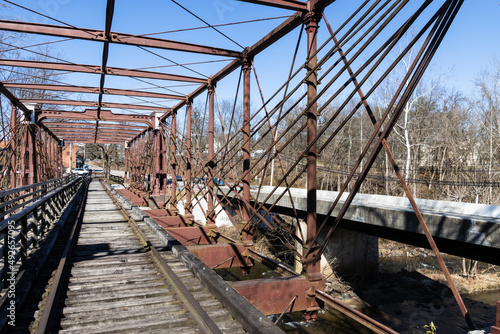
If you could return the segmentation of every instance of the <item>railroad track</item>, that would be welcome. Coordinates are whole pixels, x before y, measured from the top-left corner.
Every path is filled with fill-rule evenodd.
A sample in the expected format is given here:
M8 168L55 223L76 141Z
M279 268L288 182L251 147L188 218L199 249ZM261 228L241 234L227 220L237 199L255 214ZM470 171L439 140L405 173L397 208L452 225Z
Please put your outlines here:
M70 253L70 241L65 249L70 256L63 255L56 271L45 290L43 301L38 305L43 305L43 312L39 310L31 320L29 330L33 333L177 333L245 333L243 328L208 290L171 251L165 249L155 233L143 222L136 222L128 216L127 211L119 207L98 181L92 181L89 186L88 196L81 226L72 232L79 237Z

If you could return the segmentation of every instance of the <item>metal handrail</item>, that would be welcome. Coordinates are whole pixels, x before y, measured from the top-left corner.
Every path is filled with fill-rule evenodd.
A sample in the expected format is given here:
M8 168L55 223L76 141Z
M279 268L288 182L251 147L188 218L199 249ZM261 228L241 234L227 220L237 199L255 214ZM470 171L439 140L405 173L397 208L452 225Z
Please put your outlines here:
M39 196L33 202L19 211L0 221L0 234L3 234L4 243L2 249L4 265L1 270L4 282L4 287L7 282L7 268L19 268L27 259L29 249L34 245L38 244L44 237L52 224L56 222L66 205L77 192L84 178L73 176L50 181L43 184L58 184L62 181L67 182L47 193ZM44 189L52 188L51 186ZM31 235L28 234L32 231Z
M6 216L35 201L42 197L46 193L52 189L54 189L73 180L77 177L75 174L43 182L11 189L0 192L0 219L2 219ZM23 199L31 197L28 201ZM28 192L27 191L34 189L34 191ZM7 199L12 196L14 198ZM19 201L25 200L22 202ZM16 204L17 202L21 203Z

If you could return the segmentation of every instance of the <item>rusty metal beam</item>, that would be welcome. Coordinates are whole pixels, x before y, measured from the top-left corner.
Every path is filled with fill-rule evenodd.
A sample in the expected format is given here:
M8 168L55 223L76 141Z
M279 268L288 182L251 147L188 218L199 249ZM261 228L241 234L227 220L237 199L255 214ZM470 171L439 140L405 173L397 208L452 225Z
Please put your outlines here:
M89 138L93 140L95 139L94 133L88 133L84 134L66 134L61 137L64 139L69 139L67 138L76 139L85 139ZM102 134L104 135L99 135L98 134L97 139L107 139L105 140L111 139L115 139L119 141L124 141L128 138L125 138L120 136L106 135Z
M292 31L303 23L303 14L299 12L294 14L277 27L274 29L248 49L245 50L246 56L252 58Z
M245 2L262 5L266 5L268 6L286 9L298 11L303 11L303 12L307 11L307 5L305 2L296 0L239 0L237 1Z
M58 119L73 120L114 121L119 122L142 123L146 124L153 129L154 125L154 116L141 115L129 114L115 114L108 110L101 110L100 119L97 118L97 110L93 109L87 109L83 112L76 112L56 110L42 110L37 113L37 123L46 119Z
M321 300L334 309L342 313L371 330L375 333L380 334L396 334L399 333L391 329L375 320L356 310L350 306L339 301L322 291L316 289L317 298Z
M30 110L13 94L4 86L2 82L0 82L0 93L4 95L10 101L12 105L21 110L26 118L30 120L31 114L31 110ZM41 125L42 129L45 131L57 141L59 142L60 140L52 131L45 126Z
M79 86L66 85L46 84L13 83L4 82L4 86L8 88L27 89L42 90L71 92L80 93L99 94L101 90L97 87ZM123 95L128 96L143 97L165 99L170 99L181 100L185 99L185 96L179 95L158 93L154 92L129 90L123 89L103 88L102 93L108 95Z
M213 269L218 268L226 268L246 266L253 266L252 262L246 253L246 248L241 244L228 243L226 244L200 245L192 246L188 246L189 251L207 265Z
M74 143L93 144L116 144L123 145L124 143L123 141L117 140L104 140L98 139L97 141L92 138L90 139L86 139L82 140L76 139L67 139L66 142L70 143Z
M87 123L65 122L43 122L43 124L52 129L61 128L73 128L77 129L82 128L95 128L96 124L94 123ZM137 125L117 124L113 124L99 122L99 128L122 129L129 129L132 131L142 131L148 128L143 126Z
M495 325L491 327L491 334L500 334L500 301L497 302L497 307L496 320Z
M185 246L194 245L205 245L211 243L209 235L211 234L208 228L203 226L204 227L188 227L168 228L165 229L178 241Z
M55 62L48 62L25 60L0 59L0 66L23 67L45 69L59 71L65 71L95 74L103 74L119 76L124 76L173 81L201 83L205 83L208 79L178 75L156 72L120 68L106 67L105 71L100 67L102 66L78 64Z
M86 129L84 130L63 130L55 131L55 132L58 136L63 137L70 135L80 135L85 136L91 133L93 136L95 132L95 129ZM131 138L135 135L134 133L116 132L108 132L110 131L105 132L98 130L98 135L107 136L114 136L120 138Z
M85 107L93 107L98 108L100 103L102 107L109 108L131 109L144 110L163 111L168 112L170 108L165 107L151 106L140 105L119 103L107 102L102 102L102 103L91 101L60 100L42 99L20 99L24 103L35 103L39 104L60 105L82 106Z
M309 11L320 12L329 5L336 0L309 0L305 2L296 0L238 0L238 1L251 3L286 9L299 11L304 13Z
M106 40L104 31L84 28L78 28L63 26L45 24L22 22L6 20L0 20L0 30L13 31L25 33L30 33L78 39L92 41L106 42L125 45L147 47L161 49L203 54L239 58L241 57L241 52L226 49L170 40L132 35L114 32L110 32L110 40Z
M23 112L25 117L28 119L30 118L31 112L21 101L4 86L2 82L0 82L0 93L4 95L11 103L14 106L19 109Z
M66 131L72 132L76 132L80 131L84 132L93 131L95 130L96 126L92 126L94 127L79 127L81 128L73 127L63 127L51 128L54 133L58 133ZM100 125L97 127L101 132L106 133L125 134L134 135L141 132L141 130L135 130L119 129L101 128Z
M310 11L315 12L318 14L324 10L325 8L337 0L309 0L308 2Z
M289 305L291 301L295 298L295 302L291 306L288 312L308 310L311 302L307 297L310 292L310 283L305 276L300 275L296 276L291 276L271 278L248 280L233 282L229 284L234 288L251 303L257 307L264 315L279 314L283 312ZM325 286L324 283L319 286Z

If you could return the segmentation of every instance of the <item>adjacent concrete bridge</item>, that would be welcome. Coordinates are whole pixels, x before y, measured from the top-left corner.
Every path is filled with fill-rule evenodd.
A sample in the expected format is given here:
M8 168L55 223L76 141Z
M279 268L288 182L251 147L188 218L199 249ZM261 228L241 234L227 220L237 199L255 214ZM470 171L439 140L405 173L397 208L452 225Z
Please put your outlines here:
M342 266L347 272L354 272L360 268L378 264L377 238L380 237L421 247L430 247L407 198L390 196L357 194L329 246L329 252L345 262ZM440 250L446 253L478 260L494 264L500 264L500 206L490 205L418 199L417 203ZM323 220L338 193L333 191L318 191L317 214L319 220ZM294 205L299 215L305 214L307 207L307 195L305 189L290 188ZM275 213L293 216L293 208L289 195L280 198L272 209ZM262 203L274 187L262 187L259 193L253 189L252 196ZM343 194L340 201L327 223L324 234L327 232L347 194ZM287 188L279 188L265 203L274 203ZM352 237L352 232L356 233L356 238Z

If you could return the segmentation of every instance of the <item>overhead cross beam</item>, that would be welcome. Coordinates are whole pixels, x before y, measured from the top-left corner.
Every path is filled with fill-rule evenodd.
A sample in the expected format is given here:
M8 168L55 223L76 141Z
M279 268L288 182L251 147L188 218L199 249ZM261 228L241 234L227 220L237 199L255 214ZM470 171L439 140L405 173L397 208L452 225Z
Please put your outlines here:
M23 67L45 69L59 71L65 71L95 74L103 74L119 76L124 76L145 78L152 79L199 83L203 83L207 82L207 79L194 77L155 72L139 70L119 68L107 67L104 72L101 66L54 62L48 62L25 60L0 59L0 65L2 66Z
M109 43L144 47L149 47L158 49L171 50L194 53L237 58L241 58L241 52L226 49L170 40L155 38L132 35L114 32L110 32L108 41L104 31L84 28L78 28L36 23L21 22L6 20L0 20L0 30L12 31L26 33L38 34L92 41L109 42Z
M8 88L41 90L58 91L79 93L98 94L101 92L99 87L77 86L70 85L48 84L41 84L19 83L13 83L5 82L4 86ZM123 89L103 88L102 93L107 95L120 95L152 98L181 100L186 98L185 96L179 95L159 93L146 91L130 90Z
M93 122L79 123L81 122L65 122L45 121L42 123L52 129L63 128L73 128L77 129L84 128L95 128L96 124ZM133 131L141 131L147 128L141 125L116 124L102 123L102 120L99 124L99 128L120 129L127 129Z
M121 103L103 102L85 101L63 100L37 99L20 99L24 103L35 103L39 104L60 105L82 106L87 107L95 107L114 108L127 109L148 110L169 112L169 108L165 107L144 105L127 104Z
M154 128L155 122L155 116L128 114L115 114L108 110L101 110L100 117L98 120L97 115L97 110L93 109L87 109L83 112L76 112L56 110L44 110L38 111L36 117L38 123L46 119L54 119L77 120L109 121L133 123L143 123L148 125L148 127Z
M92 128L88 127L90 128L62 128L52 129L53 132L59 135L62 134L83 134L90 133L90 132L94 133L96 127ZM99 126L98 131L98 132L104 134L108 134L120 136L133 137L137 134L141 132L141 131L120 130L108 129L101 129Z

